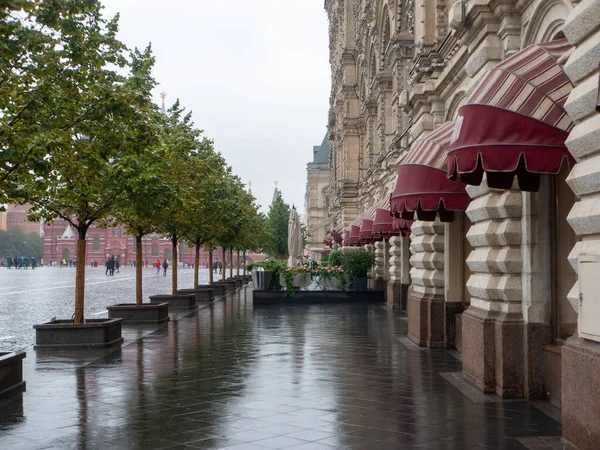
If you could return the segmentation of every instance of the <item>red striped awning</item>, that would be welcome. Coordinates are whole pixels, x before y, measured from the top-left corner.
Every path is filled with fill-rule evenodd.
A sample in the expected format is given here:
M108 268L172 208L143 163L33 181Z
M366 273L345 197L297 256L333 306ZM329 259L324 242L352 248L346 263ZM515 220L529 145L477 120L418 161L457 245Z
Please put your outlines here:
M433 221L439 213L441 221L446 222L453 221L453 211L465 211L469 203L469 198L465 190L465 185L461 182L448 180L446 173L447 150L454 128L454 122L446 122L433 131L414 141L410 150L398 168L396 184L390 200L392 215L413 221L415 211L419 220Z
M392 236L399 234L399 230L393 227L393 218L389 209L377 209L375 212L375 216L373 222L373 236L374 240L388 239Z
M413 220L407 220L400 218L393 218L393 227L394 229L399 231L402 236L405 236L409 234L413 223Z
M350 231L346 231L344 232L343 245L346 246L350 245Z
M364 218L361 223L360 230L360 244L366 244L371 242L373 237L373 220L371 220Z
M334 229L332 229L330 233L334 241L341 245L343 243L343 239L338 232Z
M350 245L357 245L359 244L360 236L360 226L358 225L352 225L350 226L349 235L349 239Z
M530 46L512 56L488 71L459 111L447 161L447 175L452 181L459 177L462 182L473 185L480 185L485 171L489 187L505 189L510 188L516 175L522 191L538 191L541 173L554 174L559 172L564 161L571 166L576 162L565 147L565 140L574 125L563 106L573 87L568 77L558 63L558 59L572 48L565 38L554 41Z

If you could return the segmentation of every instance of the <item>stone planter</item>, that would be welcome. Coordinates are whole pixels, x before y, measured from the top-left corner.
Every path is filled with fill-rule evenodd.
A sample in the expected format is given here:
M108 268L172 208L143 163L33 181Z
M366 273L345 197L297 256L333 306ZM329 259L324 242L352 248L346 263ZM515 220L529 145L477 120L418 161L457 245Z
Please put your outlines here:
M215 282L211 285L203 285L198 287L201 289L212 289L215 296L224 295L227 293L226 285L220 282Z
M318 281L319 286L324 290L342 290L342 285L340 279L336 277L331 277L330 279L326 279L320 278ZM345 275L346 279L346 288L349 288L350 284L349 276Z
M227 292L234 292L236 289L236 281L227 279L222 282L226 287Z
M0 352L0 400L12 394L18 392L25 391L26 387L26 383L23 380L23 360L26 356L26 353Z
M169 319L168 311L169 309L169 302L163 302L161 303L148 303L140 305L134 304L120 304L112 305L107 307L109 318L121 318L125 324L157 324L166 323Z
M213 289L188 289L178 290L178 294L187 295L191 294L195 295L196 301L201 303L204 302L208 302L213 301L215 297Z
M155 304L157 303L168 302L170 308L183 309L191 309L196 308L196 299L195 295L191 294L185 294L180 295L160 295L150 296L150 302Z
M356 277L357 276L353 277L353 282L352 286L353 290L358 291L363 291L368 289L368 278L365 276L360 276Z
M33 348L71 348L75 349L96 348L102 348L122 345L123 340L122 333L122 318L110 318L108 319L87 319L85 323L81 324L77 324L73 323L69 320L60 320L32 326L36 331L36 344Z

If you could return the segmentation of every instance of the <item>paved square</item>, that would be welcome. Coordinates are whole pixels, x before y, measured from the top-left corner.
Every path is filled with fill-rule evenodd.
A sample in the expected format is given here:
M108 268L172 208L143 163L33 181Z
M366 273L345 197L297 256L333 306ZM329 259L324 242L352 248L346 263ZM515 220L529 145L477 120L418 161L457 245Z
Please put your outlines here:
M407 325L400 314L378 305L327 305L253 308L249 287L156 331L145 328L126 327L126 346L110 354L95 353L51 355L30 350L24 365L28 387L22 398L0 406L0 449L219 449L261 450L282 448L301 449L417 449L526 448L527 443L552 442L533 439L537 436L560 436L560 425L527 402L473 401L441 374L460 372L461 362L448 351L412 351L398 339L406 336Z

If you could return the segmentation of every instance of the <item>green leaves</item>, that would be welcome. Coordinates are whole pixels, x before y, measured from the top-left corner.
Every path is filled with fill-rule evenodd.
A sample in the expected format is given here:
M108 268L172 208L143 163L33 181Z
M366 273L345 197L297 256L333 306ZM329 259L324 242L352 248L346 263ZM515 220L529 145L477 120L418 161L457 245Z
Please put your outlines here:
M278 193L269 211L267 219L267 238L266 249L269 255L283 259L287 258L288 250L288 221L291 209L289 205L283 201L280 190Z

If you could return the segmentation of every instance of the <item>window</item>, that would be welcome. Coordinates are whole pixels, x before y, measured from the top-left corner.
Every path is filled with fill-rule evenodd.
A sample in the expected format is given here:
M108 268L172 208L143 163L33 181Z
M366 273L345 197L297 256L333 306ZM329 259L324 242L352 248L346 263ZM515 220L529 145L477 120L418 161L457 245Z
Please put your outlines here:
M112 227L111 233L112 237L115 237L116 235L116 230L113 228Z
M165 259L170 260L171 260L172 255L171 250L172 249L165 249L164 256L165 254Z
M122 237L122 228L118 228L118 237Z
M93 251L100 251L100 239L98 236L94 236L93 241Z
M152 256L158 256L159 251L158 250L158 244L152 244Z

